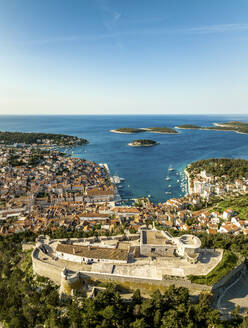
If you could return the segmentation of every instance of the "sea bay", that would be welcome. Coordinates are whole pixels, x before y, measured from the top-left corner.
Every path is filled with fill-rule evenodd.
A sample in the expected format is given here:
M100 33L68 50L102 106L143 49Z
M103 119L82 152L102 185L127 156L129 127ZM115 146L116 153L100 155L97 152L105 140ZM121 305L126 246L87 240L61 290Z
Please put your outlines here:
M83 158L100 163L107 163L112 174L125 178L119 190L122 198L135 198L150 195L153 202L162 202L173 197L179 197L185 193L186 189L182 183L183 171L186 165L195 160L206 158L220 157L241 158L248 159L248 135L239 134L234 132L198 130L178 130L179 134L162 134L147 132L142 132L138 134L118 134L109 132L109 130L122 127L141 128L163 126L172 128L181 124L194 124L202 126L210 126L215 123L237 120L242 121L248 121L248 116L207 115L129 115L55 116L0 116L0 131L42 132L67 134L85 138L89 141L89 145L77 147L65 150L73 156ZM153 147L129 147L127 143L140 138L152 139L160 144ZM175 171L168 171L169 167L174 167ZM171 180L164 180L168 175Z

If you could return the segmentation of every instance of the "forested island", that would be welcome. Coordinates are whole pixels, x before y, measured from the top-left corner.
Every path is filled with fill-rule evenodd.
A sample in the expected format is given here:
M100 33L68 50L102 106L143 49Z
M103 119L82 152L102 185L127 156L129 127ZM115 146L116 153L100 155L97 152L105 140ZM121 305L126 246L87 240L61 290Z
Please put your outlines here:
M236 121L230 121L232 122L218 123L213 123L214 126L206 127L202 127L197 125L191 124L185 124L175 127L178 129L190 129L207 130L226 131L231 131L243 134L248 134L248 123L244 122Z
M175 129L166 127L153 127L151 128L144 128L143 130L150 132L165 134L176 134L178 133Z
M165 134L176 134L178 133L175 129L166 127L153 127L149 128L122 128L111 130L110 131L110 132L117 133L130 134L144 132L149 132Z
M4 132L0 132L0 144L9 145L18 144L22 144L31 145L29 144L50 145L52 144L60 146L85 145L89 142L85 139L76 137L77 136L71 136L62 134L40 133L33 132L29 133L25 132L10 132L6 131Z
M215 177L225 177L225 181L232 181L236 179L248 178L248 160L240 159L218 158L212 158L208 159L196 161L190 164L186 169L189 174L198 175L201 171L205 171L208 174Z
M110 132L117 133L130 134L144 132L142 129L132 128L120 128L116 129L110 130Z
M144 147L153 146L158 144L160 144L156 142L156 141L148 139L137 139L139 140L135 140L128 144L129 146Z
M199 125L189 124L184 124L179 126L178 126L175 128L182 129L200 129L203 127L197 126Z

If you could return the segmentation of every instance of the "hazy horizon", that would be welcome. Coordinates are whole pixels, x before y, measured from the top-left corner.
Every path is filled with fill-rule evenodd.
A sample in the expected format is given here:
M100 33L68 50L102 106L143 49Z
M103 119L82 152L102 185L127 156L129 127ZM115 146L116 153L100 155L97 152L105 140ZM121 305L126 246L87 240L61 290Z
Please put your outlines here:
M113 114L63 114L48 114L50 113L43 114L39 113L33 114L18 114L20 113L12 114L1 114L0 112L0 116L221 116L219 117L228 116L237 117L241 116L242 117L247 116L248 118L248 114L225 113L217 114L205 114L207 113L202 114L184 113L178 113L172 114L168 113L162 114L164 113L153 114L149 113L145 114L141 113L135 114L130 113L130 114L113 113Z

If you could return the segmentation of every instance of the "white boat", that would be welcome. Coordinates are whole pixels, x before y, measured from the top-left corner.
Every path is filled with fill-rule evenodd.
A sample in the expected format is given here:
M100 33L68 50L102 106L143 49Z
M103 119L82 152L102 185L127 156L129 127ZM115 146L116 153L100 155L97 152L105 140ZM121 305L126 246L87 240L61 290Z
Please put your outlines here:
M116 184L119 184L121 182L120 178L116 175L112 177L112 181Z
M172 193L168 191L166 192L164 193L166 194L170 194Z
M168 176L164 179L168 181L171 180L170 177L169 178Z
M168 188L172 187L170 186L172 185L168 185Z
M168 169L170 171L174 171L175 169L170 165Z

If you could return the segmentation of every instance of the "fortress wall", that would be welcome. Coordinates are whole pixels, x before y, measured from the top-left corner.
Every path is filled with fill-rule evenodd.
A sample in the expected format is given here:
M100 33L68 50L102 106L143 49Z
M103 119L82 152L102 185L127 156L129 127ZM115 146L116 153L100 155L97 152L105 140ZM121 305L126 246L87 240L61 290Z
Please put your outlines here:
M220 280L214 285L213 286L212 290L213 290L214 297L214 301L218 301L217 300L225 290L227 288L239 277L241 273L247 271L247 268L245 263L243 262L239 265Z
M50 279L57 284L60 285L61 281L61 268L57 267L57 266L47 262L39 260L38 257L39 250L37 248L33 251L32 256L33 269L34 273L38 274L38 275L46 277Z
M22 251L31 250L35 248L35 244L33 243L23 243L22 246L22 250L24 250Z
M223 250L221 249L216 248L214 249L202 248L198 248L197 252L201 253L205 254L203 253L208 253L215 254L217 252L223 252Z
M92 272L84 271L79 271L84 275L89 276L93 280L98 280L108 282L113 282L130 289L135 290L139 288L142 292L147 293L151 293L157 289L163 292L171 285L175 285L177 287L184 287L188 288L192 292L201 292L205 291L207 292L211 292L211 286L203 285L192 283L186 279L178 278L165 279L161 280L145 279L132 277L113 275L104 273L104 274Z
M174 285L177 287L184 287L188 288L192 292L209 292L214 294L214 300L215 302L218 298L228 286L238 278L242 271L247 270L246 266L244 262L243 262L213 286L204 285L200 284L192 283L186 278L180 277L164 276L162 280L157 279L139 278L132 277L121 275L116 275L105 273L99 273L87 271L80 271L81 275L91 278L93 280L99 280L107 282L113 282L118 284L129 289L134 290L138 288L145 293L151 293L157 289L158 289L162 292L166 290L170 285ZM61 284L61 268L51 263L38 259L39 249L36 248L32 253L33 269L36 274L46 277L50 279L54 282L59 285Z
M146 278L138 278L121 275L116 275L105 273L99 273L87 271L80 271L81 275L85 278L85 276L90 278L93 280L99 280L107 282L111 282L116 283L124 287L135 291L138 287L142 292L151 293L157 289L158 289L162 292L166 290L169 286L174 284L177 287L185 287L192 291L200 292L204 291L211 292L211 286L203 285L192 283L188 280L184 278L176 277L165 277L161 280L150 279ZM61 268L51 263L38 259L39 249L36 248L32 253L33 269L34 273L48 278L58 285L62 284L61 283Z

